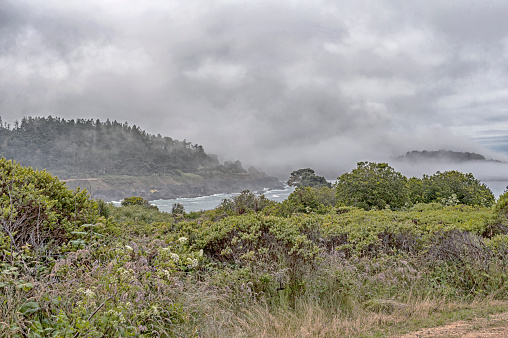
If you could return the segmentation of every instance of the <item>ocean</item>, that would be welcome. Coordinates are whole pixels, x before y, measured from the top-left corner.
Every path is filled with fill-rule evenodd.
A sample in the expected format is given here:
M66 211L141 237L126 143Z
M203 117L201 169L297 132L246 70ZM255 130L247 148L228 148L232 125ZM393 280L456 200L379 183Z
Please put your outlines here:
M151 202L151 204L157 206L162 211L167 212L171 212L174 203L179 203L183 205L186 212L215 209L224 199L229 199L235 196L239 195L239 193L232 193L230 194L216 194L207 196L203 196L191 198L181 198L165 200L156 200ZM263 194L268 199L280 202L284 200L294 191L294 187L287 186L281 190L272 190L264 189L263 191L257 192Z
M233 193L229 194L217 194L206 196L202 196L190 198L182 198L163 200L156 200L149 203L156 206L162 211L167 212L171 212L174 203L178 203L182 204L187 212L206 210L214 209L216 207L225 199L229 199L235 196L239 195L239 193ZM268 199L280 202L284 200L294 191L294 187L287 186L281 190L270 190L266 189L262 191L258 192L258 194L264 194ZM508 181L504 180L495 180L491 181L481 181L484 183L490 188L496 198L497 199L506 189L508 185ZM120 205L120 202L113 202L116 206ZM334 180L329 182L334 183Z

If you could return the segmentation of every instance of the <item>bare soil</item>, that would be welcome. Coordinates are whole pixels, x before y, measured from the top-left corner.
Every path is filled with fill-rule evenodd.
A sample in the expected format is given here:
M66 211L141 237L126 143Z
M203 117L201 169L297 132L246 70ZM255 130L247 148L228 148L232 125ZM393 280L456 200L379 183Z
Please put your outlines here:
M483 318L476 318L471 320L454 322L440 327L430 328L408 333L397 337L402 338L411 338L434 337L466 337L470 338L477 337L508 337L508 312L506 312Z

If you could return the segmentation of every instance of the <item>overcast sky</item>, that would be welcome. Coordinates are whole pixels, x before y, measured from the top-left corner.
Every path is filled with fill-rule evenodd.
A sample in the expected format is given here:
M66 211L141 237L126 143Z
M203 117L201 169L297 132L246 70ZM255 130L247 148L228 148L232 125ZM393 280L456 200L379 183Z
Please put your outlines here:
M91 0L84 1L56 0L34 1L0 0L0 116L9 123L28 115L127 121L153 133L202 144L207 152L218 154L223 160L240 159L245 166L254 165L279 176L296 169L310 166L323 175L335 177L361 160L385 160L412 150L432 150L445 149L474 151L493 156L488 149L508 152L508 0L427 0L275 1L163 0L159 1Z

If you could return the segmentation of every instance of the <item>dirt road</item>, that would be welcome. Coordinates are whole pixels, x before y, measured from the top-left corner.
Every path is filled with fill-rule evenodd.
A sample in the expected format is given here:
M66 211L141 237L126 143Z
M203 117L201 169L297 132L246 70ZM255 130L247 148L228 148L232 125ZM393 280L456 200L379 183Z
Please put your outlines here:
M406 334L398 337L401 338L411 338L434 337L466 337L470 338L477 337L508 337L508 312L504 312L496 315L492 315L486 318L477 318L472 320L455 322L443 326L432 328L424 329Z

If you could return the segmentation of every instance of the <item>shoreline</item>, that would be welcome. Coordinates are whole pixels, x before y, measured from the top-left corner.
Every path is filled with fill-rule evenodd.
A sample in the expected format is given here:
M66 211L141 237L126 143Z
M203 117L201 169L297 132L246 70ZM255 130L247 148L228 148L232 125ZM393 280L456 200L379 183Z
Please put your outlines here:
M168 176L118 176L78 179L61 180L71 189L86 189L92 198L101 199L107 202L117 201L122 200L127 197L136 196L141 197L149 201L183 198L194 198L202 196L208 196L216 194L226 194L237 193L247 190L255 192L265 189L284 189L284 183L277 178L260 174L236 174L216 176L207 178L194 174L180 177Z

